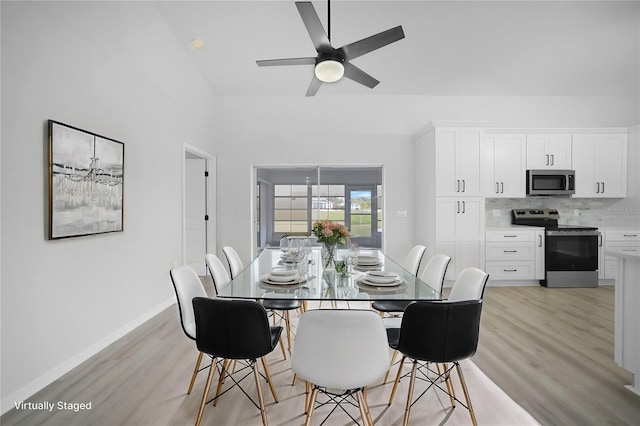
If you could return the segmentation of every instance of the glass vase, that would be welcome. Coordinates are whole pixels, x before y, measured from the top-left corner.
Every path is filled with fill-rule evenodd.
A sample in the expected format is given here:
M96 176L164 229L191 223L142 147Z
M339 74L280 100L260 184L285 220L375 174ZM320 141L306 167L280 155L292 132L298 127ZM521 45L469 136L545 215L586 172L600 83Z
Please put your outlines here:
M323 269L330 269L335 270L335 265L337 250L337 244L327 244L325 243L321 251L322 265Z

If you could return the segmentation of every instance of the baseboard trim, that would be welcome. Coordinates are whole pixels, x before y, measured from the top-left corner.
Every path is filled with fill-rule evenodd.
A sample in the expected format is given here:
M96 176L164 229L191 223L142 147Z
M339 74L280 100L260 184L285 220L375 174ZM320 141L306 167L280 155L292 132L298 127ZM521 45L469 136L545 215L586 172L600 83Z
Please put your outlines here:
M29 383L17 391L3 398L0 402L0 416L14 408L16 402L24 401L38 392L108 346L146 322L176 302L174 296L139 317L70 358Z

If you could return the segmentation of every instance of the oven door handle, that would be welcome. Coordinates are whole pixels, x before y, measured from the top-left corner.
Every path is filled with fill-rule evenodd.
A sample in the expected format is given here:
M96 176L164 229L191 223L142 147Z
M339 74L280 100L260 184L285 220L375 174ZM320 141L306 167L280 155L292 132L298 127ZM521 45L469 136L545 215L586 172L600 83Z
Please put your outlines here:
M600 236L601 234L598 230L592 231L557 231L549 230L545 232L547 236L556 237L570 237L593 236Z

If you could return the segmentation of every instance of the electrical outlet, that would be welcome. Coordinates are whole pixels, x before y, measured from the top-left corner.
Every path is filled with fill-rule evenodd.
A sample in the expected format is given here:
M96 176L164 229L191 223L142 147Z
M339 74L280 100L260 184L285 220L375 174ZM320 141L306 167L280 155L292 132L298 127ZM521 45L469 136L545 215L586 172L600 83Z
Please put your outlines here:
M407 217L407 210L399 210L395 211L395 216L398 217Z

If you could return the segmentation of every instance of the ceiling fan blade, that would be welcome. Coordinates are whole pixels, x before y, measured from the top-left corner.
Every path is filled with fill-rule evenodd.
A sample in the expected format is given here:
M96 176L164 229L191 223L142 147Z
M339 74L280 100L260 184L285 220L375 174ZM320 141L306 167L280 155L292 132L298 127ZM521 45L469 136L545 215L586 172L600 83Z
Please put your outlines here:
M365 86L372 88L376 86L380 82L354 65L350 63L345 61L343 65L344 65L344 76Z
M337 49L337 52L348 61L402 39L405 37L402 26L398 26L388 30L349 44Z
M296 6L303 21L306 27L310 37L315 47L316 51L320 52L330 50L332 49L329 39L311 2L295 2Z
M313 96L315 95L322 84L322 81L321 81L314 75L305 96L308 97Z
M298 65L315 65L316 59L315 57L305 57L301 58L291 58L283 59L261 60L257 60L256 62L258 66L275 66Z

